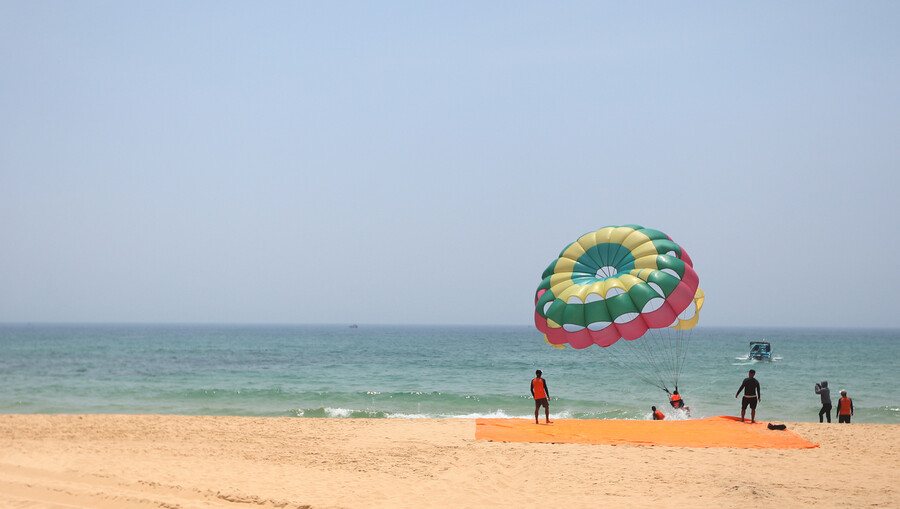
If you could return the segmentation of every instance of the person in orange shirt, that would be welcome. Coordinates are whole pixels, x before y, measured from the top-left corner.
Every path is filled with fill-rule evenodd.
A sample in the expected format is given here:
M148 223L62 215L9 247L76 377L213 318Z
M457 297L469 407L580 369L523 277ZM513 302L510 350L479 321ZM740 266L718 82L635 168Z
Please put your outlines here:
M684 407L684 402L681 397L678 390L676 388L673 393L670 397L670 403L674 409L678 409Z
M853 406L852 399L848 398L846 390L840 390L841 399L838 402L836 411L839 423L850 423L853 412Z
M665 419L665 415L654 406L651 407L653 420L663 420Z
M539 368L536 372L536 376L531 382L531 393L535 401L535 421L537 425L539 422L539 409L543 406L545 410L546 424L551 423L549 416L549 390L546 380L542 378L542 372Z
M671 406L675 409L683 409L688 417L690 417L690 407L686 406L683 399L681 397L677 388L676 388L670 396L670 402Z

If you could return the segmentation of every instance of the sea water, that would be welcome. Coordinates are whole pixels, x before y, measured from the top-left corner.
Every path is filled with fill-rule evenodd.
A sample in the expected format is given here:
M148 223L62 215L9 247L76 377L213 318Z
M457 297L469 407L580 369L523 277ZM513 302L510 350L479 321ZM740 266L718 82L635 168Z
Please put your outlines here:
M653 404L674 418L687 418L669 406L666 393L609 361L604 349L594 346L583 350L551 348L531 326L246 325L60 325L0 324L0 413L101 413L372 418L533 417L534 406L528 389L536 369L542 369L551 393L551 418L647 419ZM749 369L755 369L763 392L757 417L766 421L815 421L821 404L813 385L827 379L835 404L842 388L847 390L855 406L854 423L900 423L900 391L895 362L900 356L900 330L858 330L698 328L691 331L679 388L694 417L740 414L736 392ZM775 361L749 361L746 357L750 341L770 341Z

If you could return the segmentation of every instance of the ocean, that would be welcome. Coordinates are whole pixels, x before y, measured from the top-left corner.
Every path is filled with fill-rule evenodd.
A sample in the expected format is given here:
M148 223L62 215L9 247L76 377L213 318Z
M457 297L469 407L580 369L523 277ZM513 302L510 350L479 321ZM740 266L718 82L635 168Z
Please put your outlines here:
M0 324L0 413L158 414L357 418L533 417L534 406L528 388L536 368L542 370L551 394L551 418L602 419L648 419L653 404L675 419L687 416L670 408L665 392L642 380L642 374L611 362L604 348L553 349L532 326L502 326L254 325ZM900 396L896 360L900 358L900 330L772 328L708 328L700 326L691 331L678 386L694 417L740 414L739 400L733 397L749 369L755 369L763 392L756 417L765 421L817 421L820 401L813 384L827 379L835 404L840 390L845 388L855 404L854 423L900 423ZM775 361L747 361L750 340L770 341Z

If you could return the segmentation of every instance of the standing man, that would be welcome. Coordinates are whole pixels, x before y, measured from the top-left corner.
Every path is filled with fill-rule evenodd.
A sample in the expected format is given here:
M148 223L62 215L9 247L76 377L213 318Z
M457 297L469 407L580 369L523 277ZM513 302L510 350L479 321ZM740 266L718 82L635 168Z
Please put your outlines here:
M831 424L831 417L832 401L830 397L830 390L828 387L827 381L823 381L820 383L815 384L815 393L820 395L822 406L818 415L821 424L823 421L823 416L827 417L827 422Z
M761 399L761 391L759 383L755 378L755 370L751 369L748 377L744 379L735 396L736 399L741 392L744 391L744 395L742 400L741 415L741 421L744 422L746 409L749 405L751 409L751 423L755 423L755 415L757 404Z
M847 393L846 390L841 390L840 393L841 397L838 403L836 411L839 423L850 423L853 412L853 406L852 399L847 397Z
M546 380L542 378L542 372L539 368L536 372L536 376L531 382L531 393L535 401L535 421L537 425L539 422L539 411L542 406L545 408L545 415L547 424L551 423L549 416L549 392Z

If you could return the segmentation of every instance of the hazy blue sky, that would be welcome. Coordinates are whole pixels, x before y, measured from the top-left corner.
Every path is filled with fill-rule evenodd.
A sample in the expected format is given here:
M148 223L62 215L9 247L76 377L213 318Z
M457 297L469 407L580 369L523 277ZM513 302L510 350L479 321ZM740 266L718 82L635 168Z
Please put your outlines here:
M48 321L530 324L540 274L565 245L584 233L608 225L635 223L665 231L691 254L707 297L700 326L899 326L900 245L900 2L262 2L53 2L0 0L0 322Z

